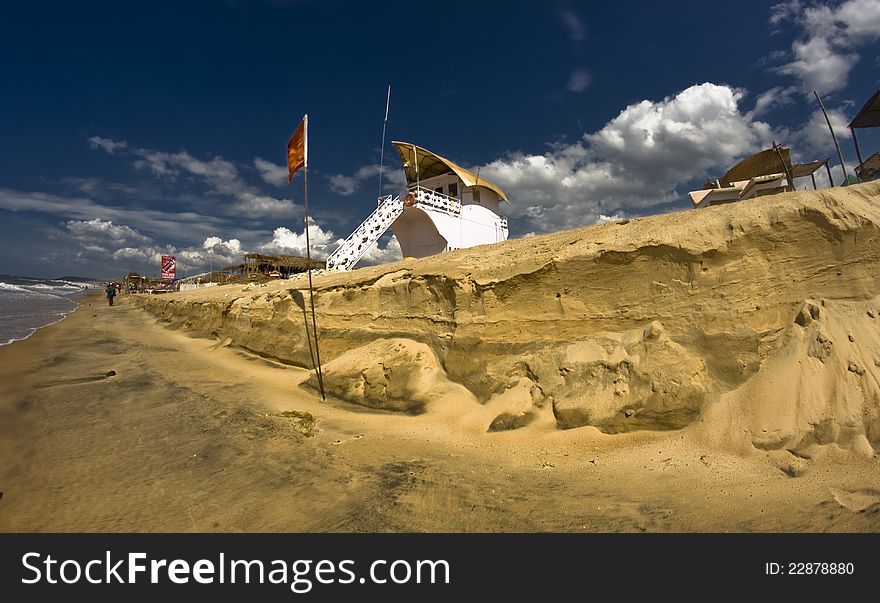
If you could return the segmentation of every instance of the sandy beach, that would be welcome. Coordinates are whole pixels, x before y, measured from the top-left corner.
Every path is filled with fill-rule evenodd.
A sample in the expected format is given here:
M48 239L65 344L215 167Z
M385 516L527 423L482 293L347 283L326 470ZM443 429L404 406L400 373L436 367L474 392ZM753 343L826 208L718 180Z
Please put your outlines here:
M296 387L308 373L168 331L125 299L113 309L91 297L76 313L27 340L0 349L2 407L0 531L10 531L684 531L823 530L876 531L880 525L877 514L861 514L835 501L835 493L880 489L876 459L855 462L843 454L848 469L842 472L833 456L810 473L794 480L761 459L703 452L684 433L603 435L592 429L559 432L547 427L531 434L462 432L456 419L431 415L405 416L326 403ZM304 437L292 420L277 415L286 409L312 413L316 420L311 437Z
M724 323L755 327L758 359L738 382L727 364L690 359L702 338L675 326L689 320L681 299L708 316L697 280L663 302L681 316L651 317L635 307L621 322L623 335L611 337L607 329L616 316L591 308L602 324L582 327L581 340L621 344L628 359L578 357L567 366L629 367L628 388L595 393L606 410L578 415L578 397L543 376L540 364L516 374L502 388L488 383L486 375L463 379L453 337L407 338L406 325L388 329L394 308L372 312L370 338L338 304L359 287L364 298L389 299L376 289L399 277L400 264L319 278L315 286L325 292L318 319L327 339L327 381L332 394L325 403L308 383L311 371L296 365L297 293L289 282L275 281L253 291L236 285L146 300L124 295L113 308L97 295L85 297L76 313L22 341L0 349L0 531L45 532L292 532L477 531L630 532L880 531L880 462L873 450L876 397L864 384L865 399L844 396L859 409L827 411L825 424L801 417L801 408L819 405L801 390L826 387L823 380L804 381L797 366L818 375L836 356L800 348L825 333L841 351L847 336L875 351L880 332L857 323L877 306L876 264L859 267L838 256L857 295L840 288L835 271L818 271L811 278L817 301L793 303L782 293L725 271L715 252L718 282L702 289L727 298L726 312L711 313L717 341L710 353L739 352L746 338L720 337ZM691 395L677 372L684 363L703 396L695 413L676 407L657 410L668 398L650 398L643 408L631 400L640 386L639 366L648 366L655 386L670 374L681 401ZM469 348L489 359L485 344L504 327L492 317L492 304L513 303L516 293L496 284L492 301L458 318ZM637 250L643 232L664 243L654 221L623 238L613 224L586 230L605 254L613 243ZM703 237L714 219L733 220L726 250L736 249L737 224L755 223L757 204L702 213ZM561 295L545 295L548 304L568 304L567 313L554 314L558 336L571 351L578 292L560 288ZM363 343L399 362L385 367L382 395L370 394L372 357L348 354ZM416 263L415 273L437 271L437 262L452 262L480 281L471 252ZM845 356L833 379L870 378L876 367L861 368ZM542 237L510 244L552 247L558 275L566 270L559 240ZM440 303L410 285L411 299L424 299L436 325L442 322ZM797 417L781 406L788 382L798 382ZM873 257L876 239L861 236L849 252ZM693 212L650 218L686 228ZM753 258L773 251L743 230ZM363 382L355 392L345 373L357 361ZM781 213L792 200L763 200L765 211ZM593 280L584 291L602 299L611 290ZM523 359L537 351L508 343L509 354ZM374 403L377 399L416 401L412 408ZM877 229L872 218L860 217L851 229ZM865 419L863 428L839 417L852 412ZM222 319L212 319L211 302L228 308ZM520 280L519 290L540 291L536 281ZM776 226L776 249L786 249L785 234ZM800 297L797 279L791 275L785 289ZM785 434L756 429L774 422ZM254 339L236 339L231 323ZM521 331L538 331L536 324L519 322ZM828 197L813 196L807 205L828 203ZM754 310L753 296L762 296L764 309ZM290 319L272 321L271 307ZM535 384L553 401L535 398ZM292 347L287 357L278 352L286 340ZM850 239L828 237L830 248ZM843 292L836 301L822 288ZM557 358L548 346L540 357ZM850 230L845 215L836 224ZM625 334L639 324L638 337Z

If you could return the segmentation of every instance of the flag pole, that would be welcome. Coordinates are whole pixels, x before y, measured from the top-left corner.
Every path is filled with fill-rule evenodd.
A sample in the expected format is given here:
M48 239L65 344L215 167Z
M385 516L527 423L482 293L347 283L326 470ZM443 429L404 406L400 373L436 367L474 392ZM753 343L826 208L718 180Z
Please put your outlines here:
M315 369L322 400L326 400L324 388L318 342L315 312L313 286L312 281L309 230L308 189L308 117L306 113L303 120L304 126L304 194L305 220L305 231L307 247L307 268L308 272L309 292L315 348L316 358Z

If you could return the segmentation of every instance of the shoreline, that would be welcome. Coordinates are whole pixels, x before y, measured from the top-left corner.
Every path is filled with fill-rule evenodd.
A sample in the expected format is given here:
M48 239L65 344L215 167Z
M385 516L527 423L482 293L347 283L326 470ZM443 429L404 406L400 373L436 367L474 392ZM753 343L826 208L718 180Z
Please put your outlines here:
M796 478L774 466L765 451L740 454L707 446L698 429L607 435L591 427L561 431L541 420L511 432L485 433L492 410L456 396L432 402L422 415L409 415L365 408L332 397L324 404L312 389L300 387L310 372L268 361L216 339L190 337L167 327L123 296L113 308L99 303L97 295L74 314L12 347L0 347L0 531L14 532L619 532L880 531L871 492L880 491L878 459L858 457L833 445Z
M83 291L73 292L70 297L64 295L48 294L44 293L41 295L48 295L69 301L73 306L69 311L61 312L61 316L55 320L37 327L31 327L31 332L23 337L11 338L4 342L0 342L0 348L22 341L24 341L31 337L40 330L59 323L79 309L81 300L92 295L98 295L99 290L85 290Z
M11 338L4 342L0 342L0 347L4 347L15 343L27 340L42 329L56 324L62 321L70 315L74 313L79 308L79 304L75 301L69 300L76 305L68 312L63 313L61 317L56 320L38 327L34 327L28 335L20 338Z

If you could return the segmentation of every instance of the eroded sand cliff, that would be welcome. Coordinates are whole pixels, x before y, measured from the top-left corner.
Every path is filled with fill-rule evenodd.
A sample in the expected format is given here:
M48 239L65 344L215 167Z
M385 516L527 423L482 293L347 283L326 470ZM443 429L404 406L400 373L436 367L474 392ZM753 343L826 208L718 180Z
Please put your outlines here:
M872 183L842 189L789 193L706 209L622 221L343 273L324 273L315 277L317 318L327 393L360 405L410 412L451 404L484 408L482 430L528 429L529 424L553 422L561 430L591 425L606 433L689 428L701 442L730 449L768 451L786 473L797 474L800 461L817 456L830 444L870 457L880 445L880 184ZM231 285L191 292L138 298L146 309L170 325L291 364L312 367L305 325L304 277L251 288Z

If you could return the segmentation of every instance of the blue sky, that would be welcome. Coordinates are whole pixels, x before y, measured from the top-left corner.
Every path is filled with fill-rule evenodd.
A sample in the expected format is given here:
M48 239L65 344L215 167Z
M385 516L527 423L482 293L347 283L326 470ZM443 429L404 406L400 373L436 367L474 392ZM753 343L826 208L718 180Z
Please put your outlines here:
M176 254L183 275L239 261L243 252L303 253L302 175L287 187L284 170L286 140L305 112L310 116L310 200L314 254L325 257L375 206L385 92L393 85L388 138L414 142L474 169L498 183L510 196L509 218L513 237L587 225L605 217L642 215L688 208L687 192L720 175L737 160L776 141L789 145L800 161L834 156L833 145L810 91L817 89L827 104L850 170L855 165L853 145L845 126L880 83L880 0L821 2L522 2L376 3L232 0L212 2L24 3L6 7L0 29L0 232L4 243L0 272L49 277L74 274L107 277L135 270L155 275L161 254ZM400 187L403 172L390 145L385 154L387 192ZM400 257L394 241L386 237L367 259L375 263ZM864 157L880 149L880 132L862 130L859 137Z

